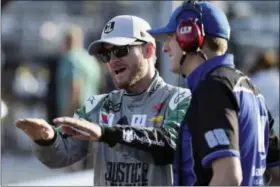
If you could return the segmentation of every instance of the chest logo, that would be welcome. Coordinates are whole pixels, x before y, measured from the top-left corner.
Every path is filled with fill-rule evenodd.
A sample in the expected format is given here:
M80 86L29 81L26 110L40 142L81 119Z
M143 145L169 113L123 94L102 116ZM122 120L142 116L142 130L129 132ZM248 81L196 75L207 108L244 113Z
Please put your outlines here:
M157 104L153 106L153 110L156 111L158 111L162 109L164 105L164 103L159 103L161 104Z
M145 126L146 122L147 115L133 115L132 118L131 125L133 126L137 126L142 127L140 126Z
M114 116L115 115L111 113L107 114L106 112L100 112L99 124L100 123L101 125L112 126L113 124Z
M152 123L158 124L163 120L163 116L156 116L154 117L150 120Z
M102 95L98 95L89 97L86 101L85 104L85 112L87 113L94 109L101 100L105 95L104 94Z
M174 95L171 99L169 103L169 106L171 110L173 110L177 108L178 104L184 100L184 99L188 98L191 94L192 93L188 90L181 90L179 91L175 94Z

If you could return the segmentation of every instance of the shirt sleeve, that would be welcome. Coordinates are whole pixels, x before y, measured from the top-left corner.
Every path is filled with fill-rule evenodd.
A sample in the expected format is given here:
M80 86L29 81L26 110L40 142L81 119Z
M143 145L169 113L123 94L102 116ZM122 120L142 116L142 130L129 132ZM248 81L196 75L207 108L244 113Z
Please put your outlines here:
M48 166L52 168L57 168L69 166L91 154L94 154L95 144L87 140L81 140L63 132L61 126L58 126L55 130L55 137L50 141L32 141L32 149L35 154L41 162ZM92 113L91 112L96 108L98 108L99 104L103 102L103 100L108 94L100 94L102 95L97 95L89 97L82 108L76 110L72 118L81 118L88 121L92 121L89 118Z
M238 134L239 130L238 125L238 113L239 109L237 100L229 87L218 81L210 79L211 80L205 80L201 82L193 94L191 104L185 119L187 125L192 136L192 140L193 146L199 157L204 167L209 167L212 160L220 157L231 156L239 157L239 139Z
M63 57L59 62L58 75L63 77L66 78L72 79L73 78L75 69L73 61L69 56L63 56Z
M55 137L50 141L39 140L35 141L32 142L32 150L40 161L50 168L59 168L69 166L84 158L88 155L92 153L92 149L88 149L89 143L89 141L85 140L80 140L71 136L66 135L62 130L60 126L56 128L53 127L55 132Z
M85 140L80 140L64 134L62 132L58 127L56 130L55 128L56 134L56 136L52 142L45 142L41 141L31 142L31 144L32 150L39 160L47 166L51 168L60 168L64 167L69 166L84 158L89 154L91 153L89 149L88 148L89 142Z

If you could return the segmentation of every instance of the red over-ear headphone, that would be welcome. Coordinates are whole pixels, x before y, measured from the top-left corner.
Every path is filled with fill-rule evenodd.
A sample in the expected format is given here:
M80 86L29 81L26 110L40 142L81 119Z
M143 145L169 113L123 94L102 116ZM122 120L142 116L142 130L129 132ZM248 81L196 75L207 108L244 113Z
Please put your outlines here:
M176 20L176 22L181 15L182 14L187 11L191 11L197 14L198 15L198 19L191 19L191 18L187 20L181 19L177 28L176 33L176 39L180 46L183 51L188 52L197 52L203 46L204 42L204 35L205 37L204 29L202 21L202 9L200 5L195 1L191 1L184 2L182 6L182 8L179 14L177 15Z

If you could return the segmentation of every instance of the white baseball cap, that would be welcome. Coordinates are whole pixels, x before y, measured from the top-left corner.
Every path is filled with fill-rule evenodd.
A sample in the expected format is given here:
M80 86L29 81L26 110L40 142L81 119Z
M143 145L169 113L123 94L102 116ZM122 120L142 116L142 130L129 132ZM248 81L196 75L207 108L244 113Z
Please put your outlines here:
M106 24L102 32L101 39L93 42L94 43L91 43L88 49L89 54L93 55L94 54L99 50L102 45L102 43L106 43L118 46L130 45L134 43L138 40L146 42L150 42L155 43L155 39L146 31L151 29L151 27L148 22L143 19L136 16L128 15L121 15L113 18Z

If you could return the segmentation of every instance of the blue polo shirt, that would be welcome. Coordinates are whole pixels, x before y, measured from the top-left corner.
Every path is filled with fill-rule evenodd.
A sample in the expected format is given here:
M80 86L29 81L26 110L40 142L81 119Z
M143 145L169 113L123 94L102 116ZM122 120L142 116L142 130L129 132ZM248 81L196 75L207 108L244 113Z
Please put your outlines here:
M275 165L279 164L279 157L276 156L279 151L277 138L271 129L273 120L265 105L265 101L263 97L254 86L247 77L235 68L233 55L229 54L225 54L208 60L196 68L185 80L192 92L192 100L184 121L180 131L177 150L174 163L174 185L209 185L212 177L212 161L219 158L230 156L240 158L243 177L242 185L264 185L264 173L267 165Z

